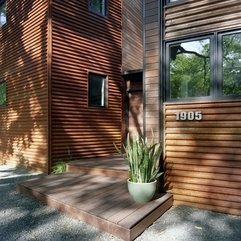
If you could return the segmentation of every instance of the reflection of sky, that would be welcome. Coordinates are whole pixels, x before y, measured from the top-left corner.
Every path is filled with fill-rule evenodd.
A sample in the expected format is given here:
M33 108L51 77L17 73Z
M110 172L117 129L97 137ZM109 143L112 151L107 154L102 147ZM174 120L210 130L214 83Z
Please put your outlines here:
M4 15L3 16L1 12L0 19L0 26L1 26L6 23L6 17Z
M185 50L189 51L193 51L200 54L203 54L203 46L207 45L208 43L209 45L209 39L205 39L207 40L193 41L189 42L181 43L181 48L182 46Z
M0 26L1 26L6 23L6 5L4 1L4 4L0 6Z

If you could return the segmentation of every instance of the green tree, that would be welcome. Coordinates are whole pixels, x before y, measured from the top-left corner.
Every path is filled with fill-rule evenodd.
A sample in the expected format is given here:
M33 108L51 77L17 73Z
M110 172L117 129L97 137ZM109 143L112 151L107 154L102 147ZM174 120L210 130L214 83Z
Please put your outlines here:
M193 41L185 44L185 48L182 44L171 47L172 48L175 48L175 54L171 48L171 51L172 53L170 65L170 84L171 98L182 98L189 97L206 96L210 94L210 55L209 40L202 40L200 41Z
M223 56L222 60L223 70L223 94L226 95L241 95L241 34L239 33L240 34L235 34L223 36Z

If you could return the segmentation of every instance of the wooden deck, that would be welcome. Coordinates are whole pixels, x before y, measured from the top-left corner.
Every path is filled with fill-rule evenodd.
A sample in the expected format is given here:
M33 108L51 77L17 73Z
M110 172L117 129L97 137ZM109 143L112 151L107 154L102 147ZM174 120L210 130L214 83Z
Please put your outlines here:
M27 181L17 185L17 190L26 195L34 198L52 207L69 214L73 217L95 226L100 229L110 233L126 241L133 240L157 219L167 210L172 206L172 196L169 194L159 194L150 202L144 205L136 204L130 197L127 190L126 181L119 178L91 175L84 173L67 173L59 175L52 175Z
M80 173L80 172L93 175L99 175L104 176L117 177L123 179L127 179L128 177L128 166L127 164L121 156L111 156L107 157L99 158L84 159L77 161L75 161L68 163L67 167L67 171L70 172L75 172Z

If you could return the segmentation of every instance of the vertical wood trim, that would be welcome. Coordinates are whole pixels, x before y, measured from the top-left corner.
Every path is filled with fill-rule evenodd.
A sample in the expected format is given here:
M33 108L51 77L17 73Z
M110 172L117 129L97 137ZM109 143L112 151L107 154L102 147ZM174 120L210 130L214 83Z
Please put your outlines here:
M48 98L48 131L47 129L48 137L48 171L49 175L51 173L52 161L52 149L51 145L52 141L52 122L51 118L52 98L51 92L52 78L52 0L48 0L48 28L47 53L47 78Z

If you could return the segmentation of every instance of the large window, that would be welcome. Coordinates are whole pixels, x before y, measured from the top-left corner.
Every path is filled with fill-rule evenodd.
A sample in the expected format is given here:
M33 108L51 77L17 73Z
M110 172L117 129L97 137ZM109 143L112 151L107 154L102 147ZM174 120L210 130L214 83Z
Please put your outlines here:
M101 75L92 73L89 73L89 106L102 107L106 107L106 96L107 98L106 91L107 87L106 86L107 78L105 75Z
M0 27L4 25L6 22L6 0L0 0Z
M106 0L89 0L89 10L100 15L105 16L106 14Z
M0 105L4 105L6 102L6 82L5 81L1 81L0 84Z
M167 99L181 99L206 98L221 98L229 96L236 97L241 97L241 33L227 33L223 34L216 34L209 37L189 40L172 42L167 44L166 87L166 93Z

